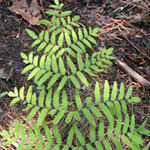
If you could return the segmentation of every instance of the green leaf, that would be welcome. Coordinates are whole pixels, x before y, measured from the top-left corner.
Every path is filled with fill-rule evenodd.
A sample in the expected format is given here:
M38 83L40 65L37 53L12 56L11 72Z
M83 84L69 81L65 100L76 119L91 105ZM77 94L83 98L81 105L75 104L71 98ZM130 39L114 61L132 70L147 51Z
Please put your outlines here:
M113 104L113 103L109 101L106 103L108 107L109 108L112 115L114 116L116 112L115 109L116 111L116 109Z
M62 108L65 110L69 109L68 108L68 104L67 95L65 90L63 90L62 97Z
M58 73L56 73L51 79L49 83L48 84L47 88L49 89L50 88L54 85L61 75Z
M122 122L122 115L119 115L118 117L117 124L115 130L115 136L117 136L121 134L121 130Z
M47 25L45 26L50 25L51 25L51 22L50 21L45 19L42 19L37 22L42 25Z
M65 11L61 13L60 16L62 17L70 15L72 12L73 11Z
M38 102L39 107L43 108L44 104L45 91L45 88L43 88L40 93L39 97Z
M88 36L87 39L94 44L97 45L97 43L95 39L90 36Z
M38 52L40 52L43 48L44 50L44 46L45 47L47 43L45 41L43 42L38 46L37 51Z
M61 9L64 5L62 2L59 6L59 9Z
M51 42L54 46L56 43L56 35L55 31L54 31L51 36Z
M67 115L66 119L65 120L65 121L67 124L70 123L74 114L73 112L69 112Z
M60 105L59 102L59 96L60 92L56 90L53 97L53 102L54 108L59 110Z
M119 92L120 90L119 95L119 100L122 100L124 97L124 85L121 81L120 88Z
M92 98L90 97L86 97L86 106L89 107L92 105Z
M89 87L89 84L86 78L83 74L82 72L78 72L76 73L78 77L81 81L86 87Z
M46 29L44 39L46 43L49 43L49 33Z
M24 148L22 147L26 144L25 143L23 140L22 142L20 142L16 149L16 150L20 150Z
M127 99L131 96L133 87L131 85L128 89L128 90L125 96L125 99Z
M123 150L122 147L122 146L119 140L115 137L113 137L112 140L115 145L116 146L118 150Z
M59 0L54 0L55 4L58 5L59 5Z
M82 51L77 45L73 44L71 46L72 49L80 53L84 53Z
M78 39L77 40L77 36L74 30L72 30L72 34L73 42L76 43Z
M59 16L59 12L52 10L54 11L45 11L45 15L46 14L54 16Z
M41 76L47 71L43 69L39 71L36 75L34 79L34 83L36 83Z
M66 31L65 33L65 38L68 46L72 45L71 44L71 39L68 33Z
M99 140L103 140L104 138L104 123L102 118L100 118L100 121L98 131Z
M27 66L22 70L21 74L24 74L34 68L34 65L31 64Z
M91 126L90 131L90 139L91 143L95 142L96 138L96 134L94 133L96 133L95 129L97 129L95 127Z
M73 17L72 20L74 22L80 19L80 17L81 16L77 15Z
M56 58L58 58L63 55L66 50L67 49L63 48L57 53Z
M102 117L102 115L98 109L98 108L93 105L91 106L90 107L91 111L95 114L94 115L98 117L98 118Z
M79 83L75 77L76 76L71 75L69 78L78 90L79 89L81 88Z
M50 88L46 97L45 104L48 109L52 108L51 107L52 93L52 88Z
M62 144L62 140L61 137L59 133L59 131L56 125L54 123L53 126L53 131L58 145L59 143L61 145Z
M20 92L19 90L19 95L21 100L24 100L24 87L25 86L21 87Z
M46 72L48 73L44 74L38 82L37 84L38 86L41 85L52 76L53 73L51 72Z
M106 150L113 150L108 140L106 138L103 142Z
M26 122L29 122L36 114L40 108L41 107L35 106L30 112L28 116L27 117Z
M95 103L98 104L100 103L100 90L98 82L96 82L95 87Z
M28 80L32 79L40 70L40 68L34 68L30 74L29 75L27 79Z
M88 32L86 28L87 27L83 27L83 29L84 37L87 38L88 34Z
M38 65L38 61L39 57L40 56L36 55L33 60L33 64L36 68Z
M46 136L46 137L48 141L48 143L52 144L53 142L52 136L50 131L49 128L45 122L43 122L43 126Z
M54 73L58 73L58 68L56 59L55 55L52 55L52 69Z
M36 143L36 140L35 135L32 128L29 127L28 130L29 137L32 142Z
M32 48L39 44L40 42L41 44L41 40L38 39L34 41L31 46Z
M107 80L105 80L104 88L103 99L104 103L105 102L109 100L109 84Z
M61 57L59 57L59 64L60 72L63 76L64 75L66 74L66 70L64 64L64 63Z
M83 136L76 125L74 123L73 128L74 126L74 131L76 135L77 138L81 144L81 145L85 145L85 140Z
M33 123L32 124L32 125L34 129L34 131L36 135L38 141L42 144L46 143L45 142L40 131L38 126Z
M107 129L108 134L108 138L112 137L113 132L112 134L114 126L114 119L108 108L102 103L98 105L100 106L100 107L106 116L109 121L109 125Z
M70 68L72 73L75 74L76 72L76 68L73 62L69 56L67 56L67 62Z
M75 99L78 110L80 110L82 108L82 104L79 92L76 88L75 97Z
M82 44L79 40L76 44L80 47L83 52L86 53L86 50L84 44Z
M115 81L113 84L113 88L111 94L111 101L114 101L116 99L117 93L117 88L118 90L117 86L117 82Z
M129 116L130 115L126 114L124 123L123 128L123 134L127 133L127 131L129 127Z
M78 111L74 111L74 119L77 121L81 121L81 118Z
M1 145L3 146L8 146L17 141L17 139L15 138L13 138L11 139L6 142Z
M132 114L130 126L130 131L133 131L135 127L135 118L134 114Z
M72 127L69 132L68 134L67 141L67 145L70 146L72 145L74 132L74 127Z
M66 24L66 20L62 17L60 18L63 25L65 27L67 23Z
M99 30L99 28L97 27L93 29L93 33L95 33L96 34Z
M120 114L121 116L121 110L120 103L117 101L114 102L116 109L116 115L118 118Z
M31 102L32 93L33 89L33 85L31 85L28 89L28 91L26 97L26 102L29 103Z
M28 59L26 54L22 52L20 54L23 59Z
M51 58L54 53L59 49L59 46L55 45L50 52L48 56Z
M83 108L82 110L85 116L92 125L92 126L96 127L96 123L94 118L90 112L87 108Z
M63 88L65 84L68 79L68 77L66 76L64 76L59 84L59 85L57 90L59 91Z
M48 111L48 110L49 109L46 108L42 109L42 110L38 118L37 122L37 126L40 126L44 119Z
M70 49L71 48L66 48L66 52L68 52L72 57L76 58L76 56L75 52Z
M19 129L18 131L19 127L19 122L20 121L16 120L15 125L15 130L14 134L15 132L15 136L18 140L19 138Z
M83 38L83 34L81 28L78 28L78 32L79 40L81 41Z
M58 17L56 20L56 24L57 28L60 28L60 21Z
M20 127L19 131L20 129L21 138L25 141L27 141L26 132L25 134L25 129L24 129L22 121L20 121Z
M64 36L63 32L62 32L59 37L58 42L59 47L62 47L63 43Z
M125 101L123 100L121 100L122 110L125 115L127 114L127 106Z
M56 26L52 26L48 31L50 32L54 31L57 27Z
M12 106L19 101L20 101L20 98L18 97L16 98L15 98L10 102L9 106L11 107Z
M37 39L38 38L36 34L31 30L29 29L25 29L25 30L29 35L31 37L34 39Z
M125 135L122 135L120 136L124 143L129 146L132 150L136 149L135 148L133 145L128 139Z
M135 103L141 102L141 99L138 97L131 97L131 100Z
M84 39L81 41L91 49L92 47L90 43L88 43L90 42L85 39Z
M81 56L81 54L79 53L77 53L77 61L79 68L80 71L83 70L84 66Z

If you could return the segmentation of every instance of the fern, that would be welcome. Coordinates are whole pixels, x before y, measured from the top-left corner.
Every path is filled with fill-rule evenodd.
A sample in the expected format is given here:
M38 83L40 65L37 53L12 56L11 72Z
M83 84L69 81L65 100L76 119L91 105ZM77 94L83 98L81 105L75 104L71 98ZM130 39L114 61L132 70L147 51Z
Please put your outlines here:
M124 149L126 146L134 150L140 150L143 145L143 140L141 137L142 134L149 134L150 131L144 128L146 122L136 128L136 119L134 114L129 114L127 105L140 102L142 100L137 97L132 97L132 85L126 91L122 82L119 87L115 80L112 87L107 80L105 81L103 91L96 80L94 91L94 93L84 98L81 95L81 87L84 86L90 91L90 85L87 77L97 77L97 73L109 69L109 65L113 65L111 61L115 58L112 56L113 48L106 49L105 47L102 51L95 52L90 56L86 53L86 49L88 46L92 50L92 44L98 44L94 38L97 36L98 28L93 29L89 27L88 31L86 27L81 28L77 21L81 18L77 16L70 18L71 11L66 11L62 12L61 10L64 5L57 0L54 0L55 5L50 5L50 8L56 10L48 10L45 13L53 17L51 21L43 19L38 22L42 25L48 26L48 30L42 30L38 36L32 31L26 28L27 33L34 39L34 41L31 46L37 48L36 52L31 51L28 55L22 52L21 55L26 66L22 71L22 74L29 73L27 79L28 80L33 80L35 83L27 88L21 87L20 89L14 88L14 91L10 91L8 94L12 99L10 107L21 101L25 107L21 110L30 112L28 113L25 124L17 119L13 127L11 124L8 131L5 130L1 131L3 146L7 146L15 143L19 143L16 149L19 150L23 149L27 150L31 149L40 150L38 149L49 150L51 149L56 150L60 149L65 150L73 149L71 150L92 150L96 149L101 150L105 149L108 150L115 148L119 150ZM27 123L37 116L37 122L32 124L29 128L25 128ZM61 126L68 126L67 131L64 137ZM51 127L46 120L49 116L53 117L52 123ZM86 136L84 134L84 130L88 131ZM83 122L87 122L87 128L85 124L85 127ZM42 87L37 93L38 87ZM78 26L77 30L73 29ZM145 150L149 148L150 147L146 147Z

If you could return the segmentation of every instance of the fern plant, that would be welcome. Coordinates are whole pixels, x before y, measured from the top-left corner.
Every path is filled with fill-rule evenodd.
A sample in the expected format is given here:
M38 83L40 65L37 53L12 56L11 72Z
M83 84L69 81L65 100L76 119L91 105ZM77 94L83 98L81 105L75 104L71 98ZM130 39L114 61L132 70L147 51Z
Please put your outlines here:
M105 47L103 51L93 52L92 56L89 56L86 52L87 47L93 50L92 45L97 43L94 37L97 37L98 28L93 29L91 28L81 27L77 21L81 18L77 16L70 18L71 11L61 11L64 4L60 4L58 0L54 0L55 5L50 5L51 10L44 12L52 17L50 20L40 20L39 23L46 26L48 28L40 32L39 36L29 29L26 29L27 33L35 40L31 46L37 48L36 52L32 51L27 55L21 51L21 56L26 66L23 70L22 74L29 72L27 80L33 80L34 84L28 87L30 88L22 87L18 90L15 86L14 91L10 91L8 95L13 98L10 104L12 106L21 100L26 107L21 111L28 111L29 113L24 124L21 120L16 120L14 126L10 126L8 131L4 130L1 132L3 144L4 147L12 144L18 142L17 150L23 149L28 150L32 149L37 150L43 149L44 150L60 150L58 149L67 150L85 150L83 149L92 150L96 149L101 150L105 149L110 150L115 147L119 150L124 149L128 147L134 150L140 150L143 144L142 134L149 134L150 131L144 128L146 122L136 128L135 115L128 113L128 104L137 103L141 101L140 98L131 96L132 92L132 86L126 91L122 82L118 88L117 81L114 81L112 89L111 89L108 80L105 81L103 91L101 88L95 77L97 77L97 72L102 72L109 68L114 57L112 56L113 48L106 49ZM89 78L93 79L95 83L94 91L90 92ZM86 87L87 92L92 94L84 98L81 93L82 87ZM26 123L31 122L37 116L37 122L32 124L28 129ZM51 118L50 125L47 120ZM77 26L77 30L73 29ZM146 147L145 150L149 148L150 147Z

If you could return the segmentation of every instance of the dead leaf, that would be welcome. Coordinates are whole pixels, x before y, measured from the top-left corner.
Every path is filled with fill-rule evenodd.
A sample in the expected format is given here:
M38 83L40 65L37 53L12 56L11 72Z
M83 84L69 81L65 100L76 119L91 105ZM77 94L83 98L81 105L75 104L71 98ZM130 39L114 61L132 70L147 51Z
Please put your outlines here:
M2 79L6 79L7 77L7 75L3 68L1 68L0 71L0 78Z
M22 17L23 18L31 24L29 25L39 25L39 23L38 22L41 17L40 11L39 7L40 9L40 7L37 2L37 0L32 0L31 5L30 3L30 8L27 4L27 0L14 0L13 5L10 7L8 7L9 10L16 13L17 14L21 15Z

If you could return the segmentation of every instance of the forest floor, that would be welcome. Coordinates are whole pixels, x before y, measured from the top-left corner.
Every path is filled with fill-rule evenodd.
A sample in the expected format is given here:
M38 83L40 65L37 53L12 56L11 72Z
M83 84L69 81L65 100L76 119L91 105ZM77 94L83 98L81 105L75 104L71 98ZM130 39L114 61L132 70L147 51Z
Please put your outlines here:
M82 0L61 0L65 5L65 10L73 10L73 15L77 14L81 16L80 23L93 28L95 27L99 27L99 37L96 39L98 43L97 47L93 47L95 51L102 49L106 46L106 48L113 47L114 49L113 55L119 60L123 61L130 68L137 73L143 78L145 78L148 85L150 81L150 2L147 0L118 0L110 0L86 0L88 1ZM28 21L23 19L21 16L13 12L8 9L12 4L12 0L0 0L0 131L4 129L8 129L9 125L13 123L14 119L25 118L24 113L21 112L22 107L21 103L10 108L9 105L11 98L7 96L2 96L9 91L13 91L14 87L27 86L27 78L25 75L21 75L21 72L24 67L24 65L20 56L20 52L24 52L28 53L32 50L30 45L33 41L28 35L24 29L29 28L37 33L41 30L41 26L35 25L30 25ZM136 123L137 126L141 124L144 120L147 120L146 124L146 128L150 128L150 86L149 86L135 78L126 69L119 65L115 60L107 73L102 73L99 80L104 84L104 80L108 80L111 83L116 80L119 83L123 82L127 89L131 84L133 87L133 95L141 98L141 103L134 105L132 109L135 114L137 122ZM42 0L42 10L48 7L48 5L52 3L52 0ZM41 10L42 17L44 18L43 12Z

